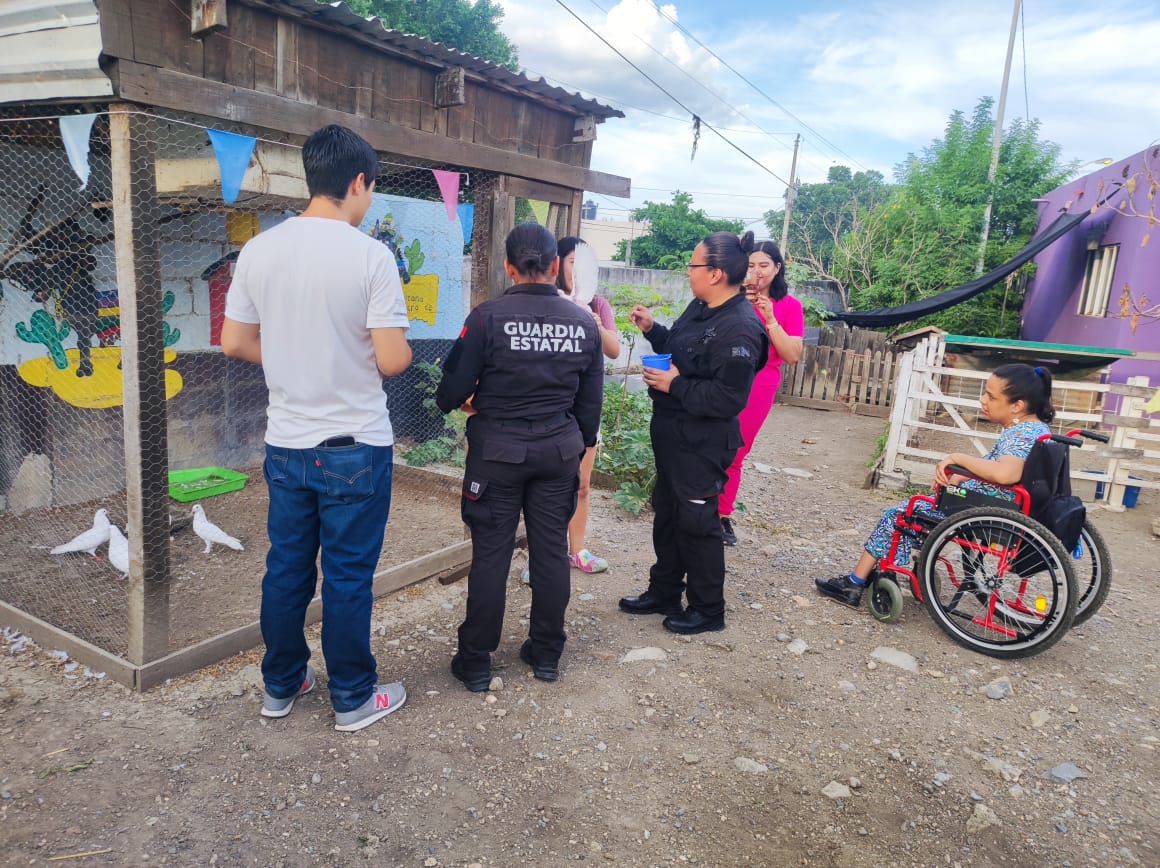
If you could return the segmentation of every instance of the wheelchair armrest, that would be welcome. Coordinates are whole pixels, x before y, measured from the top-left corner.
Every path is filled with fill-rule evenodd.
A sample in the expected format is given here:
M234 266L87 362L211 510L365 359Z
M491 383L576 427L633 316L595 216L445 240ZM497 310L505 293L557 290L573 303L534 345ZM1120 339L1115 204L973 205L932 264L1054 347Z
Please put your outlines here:
M946 468L948 476L953 474L975 479L979 478L969 470L957 464L951 464Z

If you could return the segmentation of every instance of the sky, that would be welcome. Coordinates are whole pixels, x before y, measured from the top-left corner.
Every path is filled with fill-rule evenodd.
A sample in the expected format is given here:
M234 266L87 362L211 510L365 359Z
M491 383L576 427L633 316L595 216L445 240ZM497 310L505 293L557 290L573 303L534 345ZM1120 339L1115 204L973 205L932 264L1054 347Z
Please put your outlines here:
M1013 0L798 0L679 0L664 4L641 0L498 0L505 13L500 29L516 44L525 73L622 110L627 116L598 125L591 168L632 179L631 199L592 195L602 219L623 219L647 200L667 202L676 188L693 194L694 205L710 215L743 220L761 236L761 214L783 205L796 134L802 137L797 172L801 183L822 182L832 164L876 170L892 180L894 167L942 136L952 111L970 112L984 95L998 100L1014 5ZM1017 118L1039 119L1041 139L1059 144L1063 161L1084 164L1077 175L1098 168L1091 160L1129 157L1160 137L1160 0L1025 0L1015 40L1004 125ZM685 106L664 94L583 26L569 8ZM750 160L703 126L693 160L693 112L754 159Z

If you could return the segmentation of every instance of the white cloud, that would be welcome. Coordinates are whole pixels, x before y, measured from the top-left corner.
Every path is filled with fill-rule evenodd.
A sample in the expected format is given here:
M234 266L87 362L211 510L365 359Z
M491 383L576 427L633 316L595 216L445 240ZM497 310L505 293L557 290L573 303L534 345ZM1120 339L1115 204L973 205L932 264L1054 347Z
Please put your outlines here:
M805 137L798 174L807 181L822 180L833 161L891 173L893 165L941 136L952 110L971 111L982 95L998 96L1011 14L1011 0L898 0L871 4L821 0L808 12L750 17L751 5L729 22L730 11L742 5L723 0L714 8L714 36L685 25L718 54L814 131L809 131L748 86L659 13L648 0L620 0L605 13L568 0L589 24L686 105L779 175L788 177L793 131L800 129ZM1096 7L1076 0L1054 0L1049 6L1025 3L1026 33L1017 39L1005 121L1029 113L1042 120L1041 137L1060 143L1065 159L1119 158L1140 150L1160 136L1160 51L1160 11L1155 4L1112 0ZM688 162L692 141L688 114L603 45L555 2L500 0L505 9L504 31L516 42L528 71L622 108L629 117L599 126L592 167L633 178L634 187L714 191L733 196L696 194L695 203L711 213L751 217L779 204L785 186L703 129L696 161ZM664 7L668 16L684 24L680 9L706 16L701 0L679 0ZM632 202L669 198L665 193L638 190ZM755 125L778 136L732 132ZM1022 44L1027 51L1025 95ZM742 197L768 194L768 201Z

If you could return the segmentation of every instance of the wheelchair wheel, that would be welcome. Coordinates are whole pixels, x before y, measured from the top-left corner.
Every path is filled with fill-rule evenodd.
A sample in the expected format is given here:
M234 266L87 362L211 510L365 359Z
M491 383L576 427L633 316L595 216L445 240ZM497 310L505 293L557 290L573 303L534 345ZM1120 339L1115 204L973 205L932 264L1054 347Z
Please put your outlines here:
M1078 589L1080 593L1073 625L1077 625L1087 620L1103 605L1110 590L1113 568L1109 550L1101 534L1089 521L1085 520L1076 550L1072 554Z
M872 615L879 621L886 623L894 622L901 616L903 609L903 598L901 590L896 581L891 578L879 575L870 582L866 596L866 603Z
M940 522L929 534L918 557L917 571L926 607L941 629L962 645L994 658L1017 658L1041 653L1059 640L1073 623L1078 597L1072 559L1057 538L1039 522L1010 510L981 507L961 511Z

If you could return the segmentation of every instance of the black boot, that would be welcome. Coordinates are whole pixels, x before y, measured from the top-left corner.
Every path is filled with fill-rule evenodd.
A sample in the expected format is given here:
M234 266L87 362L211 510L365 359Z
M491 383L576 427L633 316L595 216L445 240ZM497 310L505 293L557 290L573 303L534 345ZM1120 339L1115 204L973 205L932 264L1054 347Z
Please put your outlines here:
M723 543L727 546L735 546L737 542L737 538L733 522L731 516L721 516L720 521Z
M656 596L653 591L648 590L639 595L619 599L619 607L622 611L632 614L653 614L676 615L682 613L682 607L679 598L671 599L666 599Z
M491 678L490 668L478 669L467 669L457 653L451 660L450 668L453 675L464 684L467 689L472 692L484 692L489 689Z
M542 681L551 682L557 681L559 677L558 662L550 663L536 659L533 654L531 640L527 639L522 645L519 653L520 659L531 667L535 678Z
M866 586L865 584L860 585L853 582L848 574L828 579L816 579L815 583L819 592L826 596L846 605L856 608L860 605L863 592Z
M687 635L697 634L712 631L720 631L725 628L724 613L714 616L707 615L696 609L690 607L682 613L666 617L662 623L663 627L670 632Z

